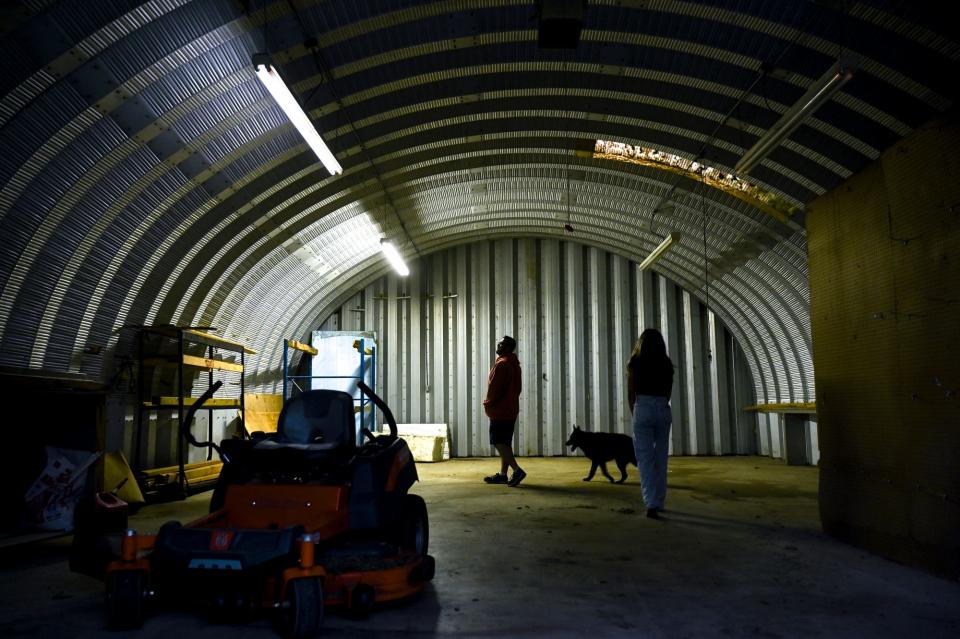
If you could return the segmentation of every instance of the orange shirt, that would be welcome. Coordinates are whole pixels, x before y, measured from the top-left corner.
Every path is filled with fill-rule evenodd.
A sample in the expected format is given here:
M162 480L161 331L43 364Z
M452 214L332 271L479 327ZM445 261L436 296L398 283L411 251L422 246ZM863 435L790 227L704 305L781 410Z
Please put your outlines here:
M516 353L510 353L497 358L488 375L488 385L486 397L483 402L485 413L491 420L515 420L519 413L519 396L522 389L521 368Z

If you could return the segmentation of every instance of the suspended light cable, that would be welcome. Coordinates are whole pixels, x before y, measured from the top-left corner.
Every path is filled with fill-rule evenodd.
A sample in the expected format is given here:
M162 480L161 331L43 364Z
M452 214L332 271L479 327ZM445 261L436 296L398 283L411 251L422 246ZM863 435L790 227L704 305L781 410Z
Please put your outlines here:
M322 79L326 85L337 108L337 113L345 113L345 106L333 82L333 77L322 55L317 39L311 35L295 3L291 0L286 1L305 38L304 46L310 52ZM385 184L379 168L374 162L364 142L361 138L352 120L347 119L346 123L363 157L372 170L374 177L399 224L401 230L416 254L420 255L419 248L407 228L397 206Z

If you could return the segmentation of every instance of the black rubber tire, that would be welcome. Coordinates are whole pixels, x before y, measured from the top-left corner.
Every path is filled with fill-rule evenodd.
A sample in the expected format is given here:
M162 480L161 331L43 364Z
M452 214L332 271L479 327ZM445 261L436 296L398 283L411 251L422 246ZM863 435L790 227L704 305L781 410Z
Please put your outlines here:
M375 605L375 591L373 587L365 584L360 584L354 588L350 596L350 604L349 611L351 616L357 619L364 619L370 616Z
M183 527L180 521L168 521L161 525L156 536L156 545L161 545L167 542L167 537L175 531Z
M421 567L421 572L420 576L423 581L431 581L435 575L435 558L428 555L424 557Z
M411 551L423 556L427 555L429 548L429 524L426 506L424 501L419 495L407 494L403 499L401 510L396 527L396 543L401 551Z
M145 616L144 593L145 585L145 575L143 571L137 570L122 570L112 572L107 576L106 587L105 609L108 627L112 630L123 630L138 629L142 627Z
M278 629L281 635L289 639L309 639L315 636L319 630L322 621L324 609L323 591L321 579L308 577L294 580L288 584L286 599L279 615Z
M423 557L423 561L410 572L410 583L417 584L431 581L435 575L435 558L429 555Z

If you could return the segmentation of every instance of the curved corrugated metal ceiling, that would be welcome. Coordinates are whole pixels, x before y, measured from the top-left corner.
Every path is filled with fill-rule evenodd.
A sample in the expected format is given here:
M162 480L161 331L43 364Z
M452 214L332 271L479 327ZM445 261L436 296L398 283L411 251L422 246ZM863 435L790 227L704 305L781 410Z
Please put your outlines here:
M23 2L4 9L0 63L0 252L0 365L110 376L110 352L83 354L87 345L116 345L115 329L131 323L210 324L260 350L287 336L302 336L352 292L381 276L387 267L376 248L379 235L394 237L407 255L423 255L476 239L519 236L566 237L641 261L667 232L680 231L683 240L660 261L656 269L708 303L737 336L753 365L761 401L804 401L814 399L802 206L860 169L913 128L952 106L960 47L931 9L904 2L589 1L578 49L538 50L534 2L491 0L441 2L155 1ZM744 151L838 58L851 55L859 62L856 77L753 171L750 179L799 209L785 222L703 183L663 170L591 157L585 150L598 138L652 147L730 171ZM344 167L344 174L330 178L256 80L250 56L267 48Z

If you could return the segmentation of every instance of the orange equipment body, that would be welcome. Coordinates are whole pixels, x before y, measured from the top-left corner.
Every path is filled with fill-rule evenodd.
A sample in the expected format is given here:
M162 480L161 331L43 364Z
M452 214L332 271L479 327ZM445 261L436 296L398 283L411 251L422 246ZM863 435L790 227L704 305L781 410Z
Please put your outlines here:
M322 539L328 539L348 530L347 506L350 486L280 485L251 484L232 486L227 494L225 508L188 523L183 527L210 530L275 529L297 524L303 525L306 531ZM316 543L302 538L299 542L299 566L286 568L278 578L267 578L257 601L259 607L267 609L275 607L275 601L283 601L290 582L298 578L317 577L323 580L325 606L349 606L351 594L358 585L372 587L377 603L405 598L421 591L427 582L415 578L426 558L409 553L400 556L397 565L381 569L332 573L315 563ZM105 570L107 574L119 571L142 571L146 576L146 584L152 583L152 566L147 555L156 545L157 534L127 534L121 542L121 559L110 562Z
M214 447L225 463L211 498L211 514L185 525L174 521L165 523L155 535L141 535L128 529L105 569L107 622L117 629L141 627L144 617L144 599L159 591L191 601L204 600L219 608L275 610L285 636L297 639L313 636L321 621L323 606L346 606L359 615L368 613L374 604L408 597L422 590L435 574L435 559L428 554L429 532L426 504L420 496L407 492L418 479L414 459L405 441L398 437L395 419L386 404L362 381L357 385L383 413L390 434L364 433L368 441L357 445L354 418L354 398L346 392L317 389L304 392L286 402L275 434L213 443L195 441L189 429L194 411L221 386L218 380L192 405L180 428L192 445Z

